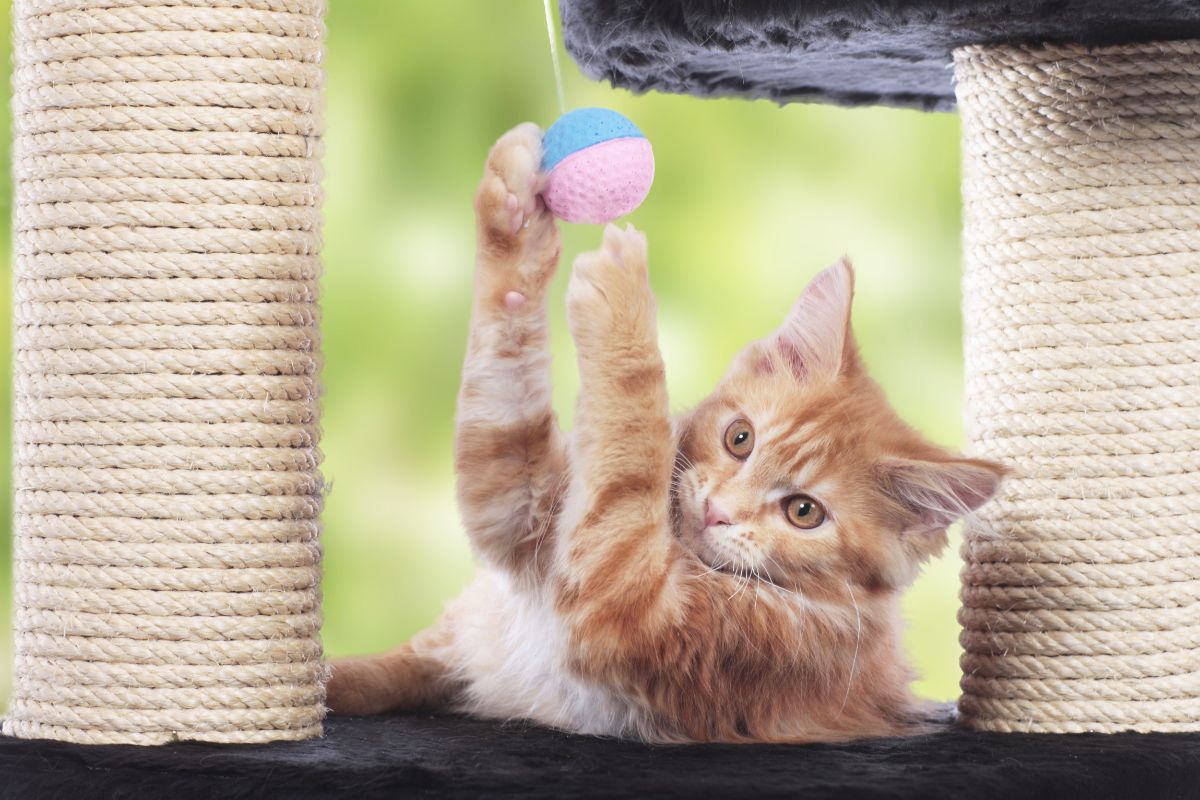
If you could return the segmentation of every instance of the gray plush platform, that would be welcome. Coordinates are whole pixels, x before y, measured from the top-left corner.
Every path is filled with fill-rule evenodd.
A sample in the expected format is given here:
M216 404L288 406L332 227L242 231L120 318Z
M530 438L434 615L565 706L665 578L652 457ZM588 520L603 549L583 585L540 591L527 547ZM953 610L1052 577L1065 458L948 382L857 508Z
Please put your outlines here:
M330 718L324 740L256 746L228 746L187 743L161 747L85 746L0 738L0 798L7 800L106 798L227 798L520 797L524 798L619 797L874 798L1066 800L1186 799L1200 797L1200 735L1062 735L975 734L955 730L909 739L883 739L842 745L650 747L633 743L566 735L526 725L506 725L447 717L395 716L382 718Z
M763 97L782 102L819 100L847 105L880 104L946 111L955 105L949 66L951 49L964 44L1058 41L1093 45L1200 37L1200 2L1189 0L802 0L559 0L566 47L587 76L640 92L653 90L700 95Z

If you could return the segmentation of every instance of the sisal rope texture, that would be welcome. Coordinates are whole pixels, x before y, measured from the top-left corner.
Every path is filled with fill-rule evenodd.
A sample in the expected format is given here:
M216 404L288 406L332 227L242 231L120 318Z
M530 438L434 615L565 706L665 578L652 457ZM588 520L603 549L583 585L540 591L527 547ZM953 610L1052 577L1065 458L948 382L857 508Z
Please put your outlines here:
M16 183L15 380L15 684L5 734L85 743L257 742L318 736L324 712L321 664L318 519L323 489L317 467L319 345L317 319L323 0L17 0L15 5L14 174Z
M965 258L964 303L968 425L974 449L1013 467L1014 475L967 533L964 547L962 716L978 730L1043 732L1200 731L1200 41L1175 41L1089 49L1078 46L972 46L956 51L955 64L964 143Z

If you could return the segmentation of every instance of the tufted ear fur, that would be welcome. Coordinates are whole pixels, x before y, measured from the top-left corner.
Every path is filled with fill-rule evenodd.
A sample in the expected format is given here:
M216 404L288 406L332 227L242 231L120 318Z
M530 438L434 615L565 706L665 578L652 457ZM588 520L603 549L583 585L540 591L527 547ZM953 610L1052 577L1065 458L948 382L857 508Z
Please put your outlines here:
M979 508L995 494L1005 470L999 465L982 459L952 458L942 461L933 461L895 458L886 460L878 466L884 490L907 514L904 530L905 535L939 534L959 519Z
M854 358L854 345L849 323L854 284L853 268L845 257L813 278L782 324L770 338L769 344L789 367L799 381L836 376Z

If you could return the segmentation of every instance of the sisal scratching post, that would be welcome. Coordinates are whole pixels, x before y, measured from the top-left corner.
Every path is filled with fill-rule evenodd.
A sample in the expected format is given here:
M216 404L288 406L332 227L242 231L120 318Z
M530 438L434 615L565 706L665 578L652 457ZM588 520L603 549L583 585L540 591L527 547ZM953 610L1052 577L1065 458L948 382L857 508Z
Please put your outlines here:
M956 51L955 64L963 132L965 227L964 313L969 433L978 453L1000 459L1016 471L976 526L968 526L964 548L962 715L979 730L1040 732L1200 731L1200 39L1087 49L1083 47L972 46Z
M257 742L318 736L324 711L321 667L318 518L323 490L317 468L319 176L323 0L17 0L15 7L14 170L16 185L15 380L15 681L5 734L85 743Z

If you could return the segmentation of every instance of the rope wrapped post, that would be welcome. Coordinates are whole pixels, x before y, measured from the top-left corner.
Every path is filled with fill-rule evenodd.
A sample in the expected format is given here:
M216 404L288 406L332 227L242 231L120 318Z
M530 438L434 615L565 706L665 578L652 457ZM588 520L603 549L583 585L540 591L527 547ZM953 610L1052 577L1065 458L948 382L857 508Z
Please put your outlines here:
M964 547L962 716L975 729L1032 732L1200 731L1200 39L1088 49L1080 46L972 46L957 50L954 58L963 131L966 270L964 284L968 426L976 450L1011 465L1016 473L967 533Z
M15 681L4 734L85 743L258 742L319 736L323 716L318 541L322 486L317 468L319 343L317 321L323 0L17 0L15 5L14 174L16 183L15 344Z

